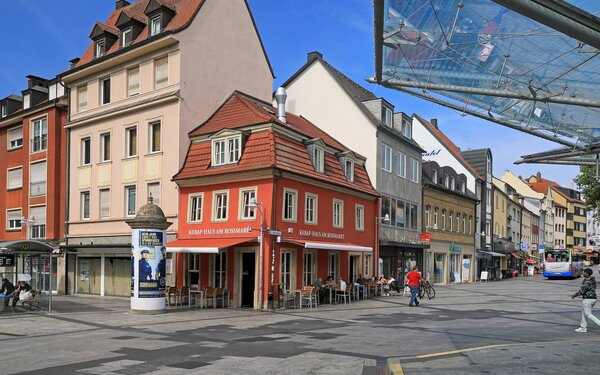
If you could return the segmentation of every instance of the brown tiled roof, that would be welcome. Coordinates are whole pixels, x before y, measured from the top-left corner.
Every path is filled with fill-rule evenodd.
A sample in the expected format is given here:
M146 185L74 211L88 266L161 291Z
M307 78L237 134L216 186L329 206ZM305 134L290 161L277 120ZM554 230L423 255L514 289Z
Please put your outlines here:
M160 0L159 3L171 9L175 10L176 13L163 30L163 32L176 32L188 27L205 0ZM119 35L119 29L115 26L121 12L125 12L130 18L134 18L140 20L144 20L147 18L144 12L150 0L140 0L122 8L115 10L104 23L97 23L112 33ZM84 65L92 61L94 56L94 47L92 42L74 68ZM133 43L134 44L148 38L148 26L146 26ZM120 43L118 39L106 53L107 55L119 50Z
M306 147L301 141L292 138L279 131L278 127L286 127L311 138L320 138L329 146L343 152L348 149L304 118L287 113L287 124L281 123L274 114L276 110L267 104L235 91L230 98L202 125L190 133L191 136L212 134L224 129L233 129L257 125L272 124L265 131L252 131L246 140L241 158L237 164L211 168L211 142L207 141L192 143L182 168L173 179L177 180L270 168L275 168L373 195L378 195L372 185L365 168L361 163L355 163L354 182L347 181L337 157L330 153L325 153L324 173L316 172L310 160Z
M455 144L440 130L434 126L429 122L418 115L414 113L414 115L429 131L435 137L449 150L454 157L478 179L484 180L474 168L466 161L462 155L459 147Z

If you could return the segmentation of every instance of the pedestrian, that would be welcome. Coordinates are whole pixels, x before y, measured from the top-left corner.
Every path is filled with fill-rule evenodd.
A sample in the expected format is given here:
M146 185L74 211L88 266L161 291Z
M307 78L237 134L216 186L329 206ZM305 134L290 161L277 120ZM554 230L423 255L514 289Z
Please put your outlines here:
M582 281L582 285L579 291L572 296L573 299L579 296L583 297L582 308L582 320L579 328L575 329L576 332L584 333L587 332L587 318L595 322L600 327L600 320L592 314L592 309L595 304L597 299L596 292L596 283L595 278L591 276L593 273L592 269L586 268L583 272L584 280Z
M409 307L419 306L419 302L417 300L417 296L420 284L422 279L422 275L418 271L418 266L413 266L412 270L406 276L405 284L409 286L411 294L411 297L409 303Z

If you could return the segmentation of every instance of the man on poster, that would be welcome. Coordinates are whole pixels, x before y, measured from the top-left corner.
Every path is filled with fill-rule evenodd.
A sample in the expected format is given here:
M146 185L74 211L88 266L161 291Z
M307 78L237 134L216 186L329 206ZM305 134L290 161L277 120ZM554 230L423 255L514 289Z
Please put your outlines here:
M148 257L150 252L148 249L143 249L140 254L141 254L141 257L139 261L139 280L142 281L148 281L153 280L152 275L152 268L148 261Z

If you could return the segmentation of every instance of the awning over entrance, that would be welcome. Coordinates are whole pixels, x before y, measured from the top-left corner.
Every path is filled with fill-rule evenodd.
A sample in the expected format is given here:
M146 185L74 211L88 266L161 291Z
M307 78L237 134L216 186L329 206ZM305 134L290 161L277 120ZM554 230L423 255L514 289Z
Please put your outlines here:
M367 247L349 243L339 243L329 242L313 241L293 240L288 241L294 243L303 245L307 249L313 249L336 250L352 251L367 252L373 252L373 247Z
M498 252L486 251L480 251L480 253L483 253L488 254L494 257L505 257L506 255L507 254L496 253Z
M0 242L0 253L29 254L55 254L59 252L59 249L45 242L32 240L18 240L14 241Z
M174 253L218 253L220 249L226 248L246 242L256 240L256 237L238 237L236 238L220 238L202 239L180 239L167 243L167 252Z

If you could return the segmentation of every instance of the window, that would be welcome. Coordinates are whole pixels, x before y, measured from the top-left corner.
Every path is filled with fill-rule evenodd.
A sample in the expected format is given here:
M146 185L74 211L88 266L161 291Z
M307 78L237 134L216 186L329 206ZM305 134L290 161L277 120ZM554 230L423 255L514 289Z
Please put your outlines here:
M433 220L434 218L433 225L433 229L436 230L438 229L438 219L439 209L440 208L436 207L434 209L434 213Z
M91 151L90 149L91 145L91 141L90 137L86 137L81 139L81 153L80 158L81 164L82 166L89 165L91 162Z
M436 169L432 169L432 179L433 183L437 184L439 182L438 179L438 171Z
M228 191L218 191L213 193L213 221L227 221L228 196Z
M316 171L320 173L324 173L324 150L320 147L314 146L313 148L312 159L313 165Z
M47 120L46 117L32 121L32 136L31 143L32 141L31 150L33 152L38 152L44 150L46 150L47 146Z
M328 276L332 276L335 282L337 283L338 279L338 254L333 252L330 252L328 256Z
M161 31L161 19L160 14L159 16L153 17L150 21L150 26L151 24L150 31L150 36L153 36L159 34Z
M297 221L297 191L286 188L284 188L283 195L283 220L290 221Z
M392 213L391 217L393 221L397 227L408 227L408 215L407 211L409 208L407 203L398 199L394 199L393 202L395 202L395 209L392 209Z
M126 198L125 206L125 210L126 216L135 216L136 214L136 186L129 186L125 187L125 200Z
M155 88L158 89L164 87L168 85L168 57L166 56L155 60Z
M450 186L449 180L449 176L448 175L444 175L444 186L447 188L451 187Z
M406 164L407 158L405 154L399 152L398 155L397 175L403 178L406 178Z
M371 275L371 255L369 254L365 254L364 259L365 257L365 262L364 267L365 275L367 276Z
M101 145L101 151L100 160L103 162L112 160L111 159L111 137L110 133L105 133L100 135Z
M161 121L156 121L158 122L153 122L149 124L149 153L158 152L161 150Z
M253 189L240 189L240 213L239 218L243 220L244 219L254 219L256 216L256 210L249 207L250 200L256 199L256 189L252 188Z
M334 227L343 228L343 201L335 199L333 201L333 225Z
M461 181L460 186L461 193L466 194L466 183L463 181Z
M410 204L410 228L413 229L417 229L418 225L418 206L414 204ZM408 207L409 205L407 202L406 206Z
M108 189L100 189L99 193L100 203L100 218L102 219L106 219L110 218L110 190Z
M214 261L215 269L214 280L216 288L227 288L227 256L226 252L220 252L215 255Z
M431 208L428 204L425 209L425 220L424 224L426 228L426 229L430 227L430 214Z
M30 94L27 94L23 95L23 109L25 110L30 108Z
M456 215L456 232L459 233L460 233L460 224L461 214L457 212Z
M77 105L77 107L78 113L87 109L88 102L87 95L87 85L82 85L77 88L77 101L78 99Z
M213 166L218 166L228 164L236 163L239 161L241 152L240 144L241 142L241 136L236 136L232 137L222 139L214 140L213 139L212 146L213 153L212 158L213 158L212 162Z
M22 180L23 170L22 166L17 168L11 169L8 170L7 183L7 190L17 189L22 188Z
M499 197L497 194L495 197L495 206L497 210L499 207Z
M23 129L20 125L20 127L13 128L8 131L8 149L10 150L22 147L23 143Z
M469 217L469 224L468 222L469 228L469 235L472 235L473 233L473 228L472 226L473 222L473 218L471 214ZM503 231L504 233L504 230Z
M29 216L35 220L30 226L30 239L46 239L46 206L36 206L30 208L29 212Z
M345 160L344 167L344 174L348 181L353 182L354 180L354 161L346 158Z
M80 196L81 218L82 220L86 220L90 219L90 192L88 191L83 191L85 192L81 192Z
M442 223L442 230L446 230L446 209L442 209L442 219L441 217Z
M202 193L195 195L189 195L189 213L188 218L189 222L202 222L203 195Z
M6 104L2 104L0 107L0 116L2 117L6 117L7 115L7 108Z
M383 117L383 123L388 127L392 128L393 126L393 114L392 110L384 106L382 107L383 111L382 110Z
M314 281L314 256L312 252L305 252L303 256L303 285L312 285Z
M21 225L22 213L21 209L16 209L14 210L7 210L7 230L21 230Z
M105 54L105 50L106 44L104 39L100 40L95 43L95 57L98 58L104 55Z
M391 147L385 144L382 144L381 151L381 169L382 169L388 172L391 172L392 164L392 151Z
M359 231L363 231L364 229L364 206L362 205L357 204L355 207L355 229Z
M200 268L200 254L187 254L188 276L188 281L190 286L198 286L200 278L199 274Z
M418 183L419 181L419 162L415 159L411 158L411 181Z
M128 95L129 97L134 96L139 94L139 67L135 67L127 70L127 75Z
M402 128L402 135L409 139L412 138L412 123L409 121L403 121Z
M467 218L466 214L463 214L462 221L462 226L463 224L462 230L463 234L466 234L466 218Z
M454 191L456 186L455 183L455 179L454 177L450 177L450 189Z
M286 290L290 290L292 287L291 283L292 283L291 277L292 273L291 267L292 265L292 257L290 252L281 252L280 276L280 281L285 291Z
M121 32L121 47L125 47L129 46L132 42L133 41L133 37L132 28L128 28L122 31Z
M129 157L136 156L137 154L137 129L136 127L126 128L126 156Z
M160 183L158 182L154 182L152 183L148 183L147 187L148 195L153 197L153 204L160 206L161 200L160 187Z
M453 211L450 211L448 216L449 226L449 231L451 232L453 231L453 227L454 213Z
M305 198L305 224L317 224L317 214L318 200L318 196L314 194L306 193Z
M110 77L99 80L101 81L100 82L100 104L102 105L109 104L111 100L111 81Z
M30 164L30 197L45 195L46 193L47 167L46 161L35 163Z

